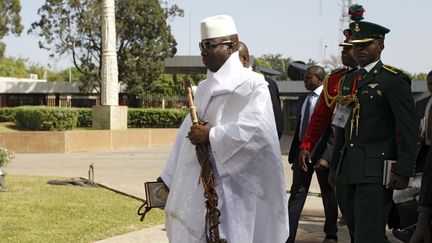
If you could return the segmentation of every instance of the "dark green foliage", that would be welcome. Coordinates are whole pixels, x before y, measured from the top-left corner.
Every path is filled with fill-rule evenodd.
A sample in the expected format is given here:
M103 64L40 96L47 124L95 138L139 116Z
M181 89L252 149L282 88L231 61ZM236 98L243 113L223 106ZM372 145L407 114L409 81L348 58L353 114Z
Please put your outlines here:
M92 127L92 108L72 108L78 112L77 128L78 127Z
M272 77L276 80L286 80L286 71L289 65L290 65L292 61L293 60L289 57L286 58L281 55L283 54L266 54L262 56L254 59L253 68L257 69L257 67L263 67L279 71L284 75L282 77L276 76L278 77Z
M11 33L19 36L23 30L23 26L21 24L21 18L20 14L21 10L20 0L1 0L0 3L0 41L4 37ZM0 58L2 58L6 47L4 43L0 42Z
M5 107L0 109L0 122L14 122L15 120L15 115L16 109L14 108L9 108Z
M33 106L22 106L24 107L8 108L4 108L0 109L0 121L14 121L19 128L31 130L41 130L60 131L71 130L77 127L92 127L92 108L63 108L55 107ZM128 128L178 128L189 111L186 109L140 109L128 108Z
M128 128L176 128L180 126L182 122L188 111L185 109L142 109L128 108ZM92 127L92 108L74 108L78 113L78 120L77 127Z
M23 107L16 108L16 113L15 118L17 126L23 129L35 130L50 131L61 131L70 130L76 127L78 118L78 111L74 109L68 108L49 107L29 106L25 106Z
M129 108L128 113L128 127L133 128L178 128L181 124L188 112L188 110L184 109L137 109Z
M164 59L174 55L176 43L171 33L170 27L167 23L167 17L183 16L183 10L176 5L162 7L158 0L115 0L117 40L117 46L119 81L127 86L127 92L132 95L139 95L150 90L152 82L156 80L163 71ZM37 11L41 19L33 23L29 32L36 32L42 39L39 43L40 47L51 51L52 55L71 55L75 66L82 75L78 78L83 82L81 89L85 91L98 90L101 84L101 43L102 15L101 1L97 0L79 1L68 1L46 0L44 5Z

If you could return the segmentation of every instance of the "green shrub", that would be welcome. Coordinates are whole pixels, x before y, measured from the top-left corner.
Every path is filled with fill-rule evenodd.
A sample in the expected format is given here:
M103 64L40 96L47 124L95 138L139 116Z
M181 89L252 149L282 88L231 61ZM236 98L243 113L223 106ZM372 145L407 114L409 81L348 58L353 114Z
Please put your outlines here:
M16 108L16 113L15 117L17 126L24 129L36 130L51 131L61 131L70 130L76 127L78 118L78 111L74 109L68 108L51 107L35 106L25 106Z
M128 108L128 127L135 128L178 128L181 124L184 118L188 112L186 109L142 109Z
M19 128L33 130L55 130L59 131L70 130L76 127L92 127L92 108L69 108L55 107L33 106L24 106L22 107L9 108L2 113L0 111L0 117L4 117L8 119L8 121L14 121ZM128 128L178 128L189 111L185 109L158 109L128 108Z
M14 122L15 118L15 108L3 107L5 108L0 108L0 122Z
M92 127L92 108L71 108L74 109L78 112L78 116L77 127Z

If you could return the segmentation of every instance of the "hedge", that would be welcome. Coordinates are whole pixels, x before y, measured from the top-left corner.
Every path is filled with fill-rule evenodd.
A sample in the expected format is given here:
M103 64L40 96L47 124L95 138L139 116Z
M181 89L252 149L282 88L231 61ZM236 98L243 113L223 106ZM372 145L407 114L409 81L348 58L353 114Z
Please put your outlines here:
M185 109L148 109L128 108L128 127L133 128L178 128L189 111Z
M15 113L16 109L15 108L11 108L5 107L0 109L0 122L14 122L15 120Z
M78 111L78 116L77 127L92 127L92 109L90 108L71 108Z
M78 111L74 109L68 108L53 107L33 106L25 106L16 108L15 119L16 125L21 128L26 129L32 130L53 131L61 131L70 130L76 127L78 118Z
M0 120L3 116L4 121L14 121L18 127L31 130L70 130L76 127L92 127L92 108L67 108L55 107L33 106L22 106L24 107L6 108L0 108ZM189 110L185 109L160 109L128 108L128 128L178 128Z

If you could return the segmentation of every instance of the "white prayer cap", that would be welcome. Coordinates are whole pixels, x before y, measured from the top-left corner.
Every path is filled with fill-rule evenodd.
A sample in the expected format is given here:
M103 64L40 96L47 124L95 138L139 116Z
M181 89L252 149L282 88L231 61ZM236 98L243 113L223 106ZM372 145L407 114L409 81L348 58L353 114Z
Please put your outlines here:
M219 37L232 35L237 34L237 30L234 21L232 17L227 15L216 15L218 16L209 17L202 20L201 25L201 38L202 40L206 39Z

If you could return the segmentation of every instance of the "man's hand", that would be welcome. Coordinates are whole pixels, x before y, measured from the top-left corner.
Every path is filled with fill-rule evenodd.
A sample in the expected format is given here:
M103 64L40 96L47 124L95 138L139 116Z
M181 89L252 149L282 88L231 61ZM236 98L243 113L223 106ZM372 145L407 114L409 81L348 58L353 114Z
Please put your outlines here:
M328 161L324 159L319 159L319 160L314 166L315 170L321 170L326 169L330 167Z
M419 216L418 223L415 231L410 241L410 243L423 243L421 242L428 243L432 243L432 232L430 220L431 220L430 216L426 213L420 213Z
M155 180L158 182L162 182L165 186L168 192L169 192L169 188L168 187L165 183L161 177L159 177Z
M207 124L196 124L192 126L189 132L187 137L188 137L192 144L196 145L199 144L205 144L209 142L209 134L211 127L211 125Z
M387 186L390 189L397 189L399 190L407 188L409 183L409 177L397 175L398 174L391 173L389 182Z
M302 149L299 154L299 161L301 168L305 171L309 170L308 169L308 167L307 163L312 163L311 159L310 152L304 149Z

